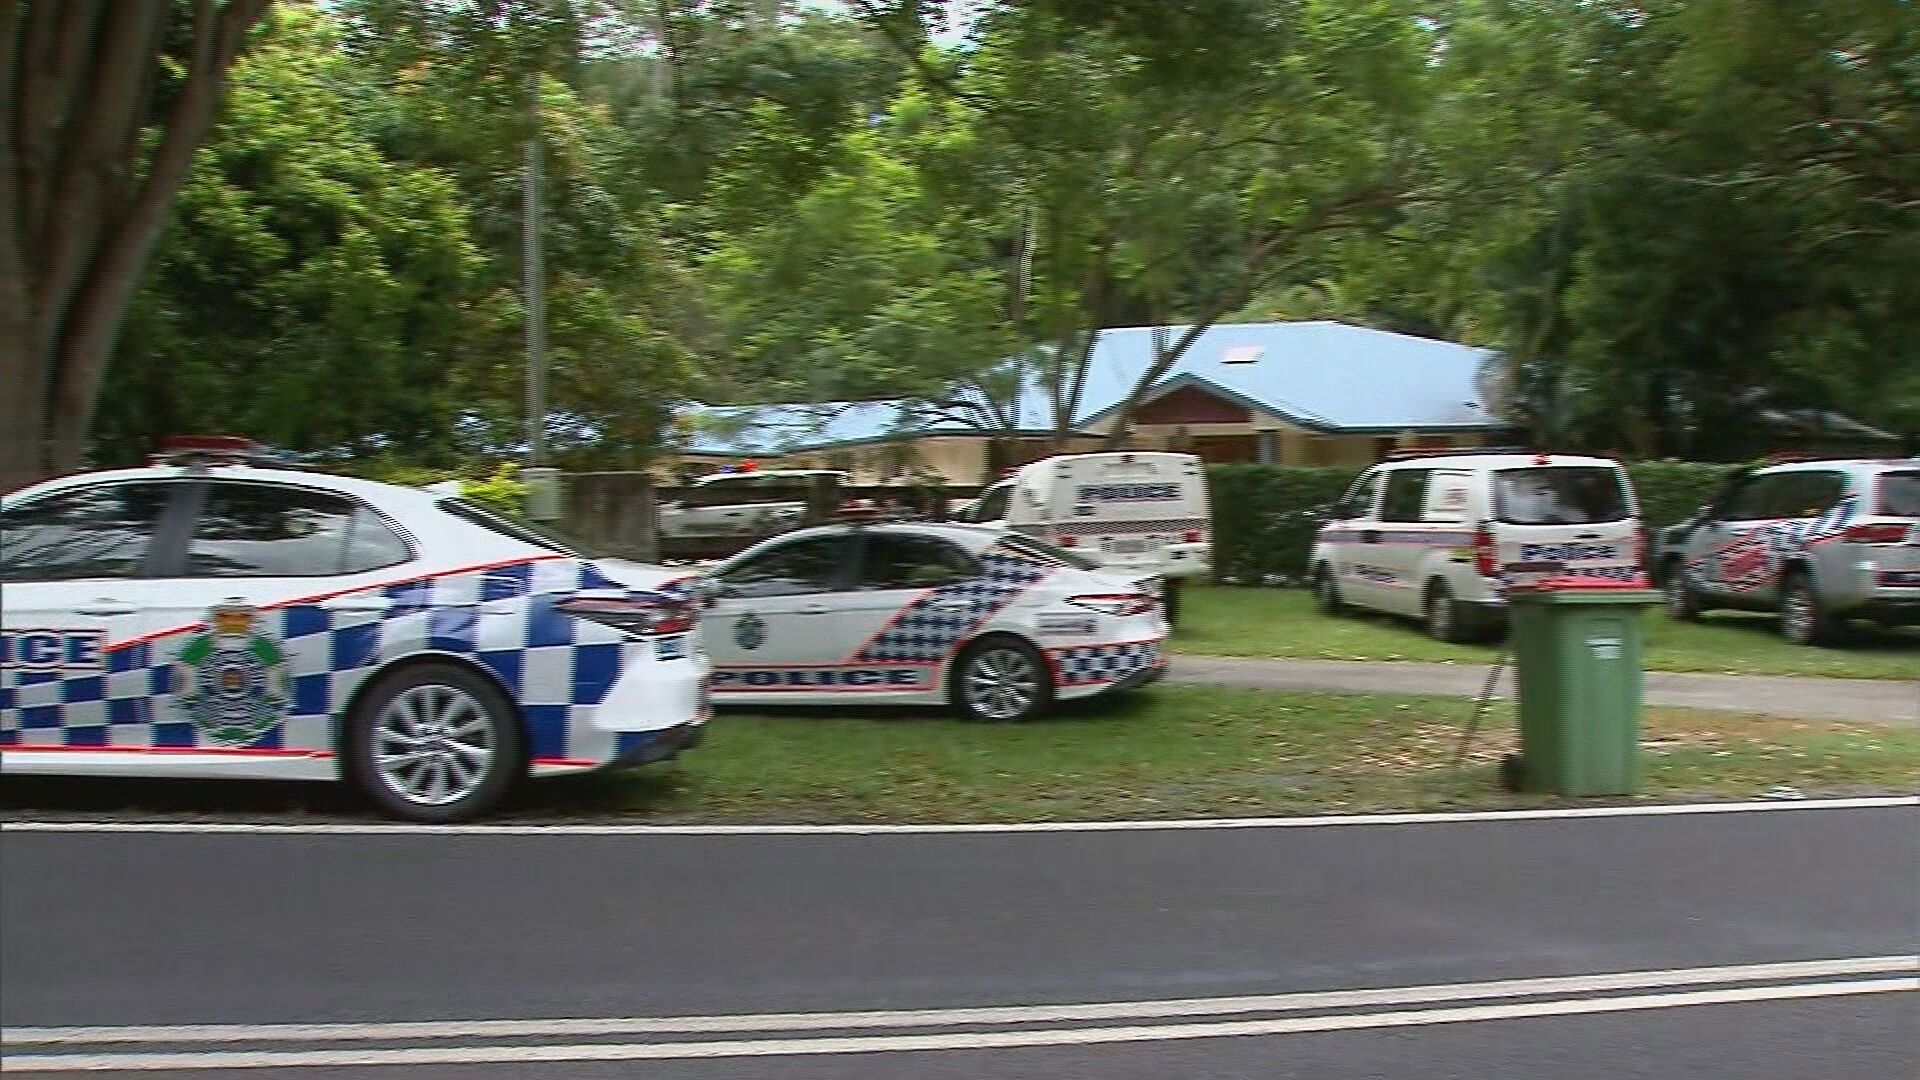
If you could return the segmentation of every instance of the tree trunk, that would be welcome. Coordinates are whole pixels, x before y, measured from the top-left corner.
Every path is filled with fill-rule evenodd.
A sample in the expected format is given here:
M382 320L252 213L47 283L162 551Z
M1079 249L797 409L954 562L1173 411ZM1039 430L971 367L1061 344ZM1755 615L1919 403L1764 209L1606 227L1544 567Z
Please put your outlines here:
M165 19L175 8L173 0L33 0L0 13L0 378L10 390L0 408L0 490L80 469L85 459L97 400L128 304L194 154L210 131L228 71L271 0L192 0L191 54L177 58L186 74L163 118L152 154L144 152L152 87L160 76Z

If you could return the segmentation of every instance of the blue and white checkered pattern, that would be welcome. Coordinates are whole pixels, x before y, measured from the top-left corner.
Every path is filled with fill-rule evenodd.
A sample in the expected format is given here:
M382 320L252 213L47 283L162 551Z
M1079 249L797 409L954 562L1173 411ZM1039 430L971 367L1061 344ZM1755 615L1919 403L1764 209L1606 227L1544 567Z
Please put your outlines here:
M292 699L283 720L247 749L330 754L341 713L361 684L385 663L427 650L466 657L489 669L524 710L535 760L605 761L624 748L620 736L584 723L580 714L604 701L622 669L624 643L615 630L556 612L553 601L583 589L625 589L588 562L567 558L538 559L408 581L316 601L266 607L257 614L256 631L275 641L286 656ZM173 703L182 686L181 648L206 627L195 623L143 642L108 647L103 671L44 672L0 669L0 746L218 749Z
M1065 647L1049 649L1062 688L1118 682L1143 670L1158 667L1162 662L1162 643L1157 641Z
M1001 551L990 551L981 557L983 575L934 589L915 599L906 609L856 653L849 663L941 663L978 627L1014 600L1018 595L1050 574L1053 569L1036 561Z

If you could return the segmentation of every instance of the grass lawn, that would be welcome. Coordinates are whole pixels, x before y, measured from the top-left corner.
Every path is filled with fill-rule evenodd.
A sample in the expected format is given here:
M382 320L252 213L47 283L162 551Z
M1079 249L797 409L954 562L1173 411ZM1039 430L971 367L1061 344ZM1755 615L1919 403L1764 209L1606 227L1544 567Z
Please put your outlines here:
M1334 619L1317 614L1307 590L1206 586L1190 588L1174 640L1175 651L1193 654L1347 660L1492 662L1498 646L1450 645L1426 637L1412 622L1374 615L1355 615ZM1656 609L1647 615L1647 665L1653 670L1920 680L1920 636L1866 631L1842 648L1824 649L1795 646L1780 638L1770 617L1717 612L1695 626L1677 622Z
M1452 767L1458 736L1472 708L1468 703L1405 698L1276 693L1238 689L1163 686L1113 699L1074 703L1051 718L1024 725L978 725L929 711L874 713L810 709L771 715L723 713L713 722L707 744L665 768L538 785L525 810L533 814L631 814L659 822L962 822L1280 815L1299 813L1532 806L1552 803L1551 797L1510 795L1497 784L1497 762L1514 747L1510 704L1496 704L1462 769ZM1783 783L1811 795L1911 790L1920 774L1920 731L1820 724L1680 710L1649 710L1645 729L1647 800L1752 799Z

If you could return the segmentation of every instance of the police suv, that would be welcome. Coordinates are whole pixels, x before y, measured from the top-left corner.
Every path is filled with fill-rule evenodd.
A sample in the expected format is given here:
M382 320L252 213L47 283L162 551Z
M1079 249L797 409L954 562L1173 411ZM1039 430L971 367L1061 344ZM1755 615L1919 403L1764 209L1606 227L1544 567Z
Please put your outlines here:
M1035 716L1055 700L1085 697L1153 682L1164 674L1166 628L1151 579L1104 573L1089 559L1010 530L961 524L857 522L804 529L764 542L699 577L675 584L700 597L702 637L714 661L713 694L719 703L950 704L972 719L1011 722Z
M1694 518L1668 529L1662 538L1661 577L1670 614L1689 621L1710 608L1779 611L1782 635L1799 644L1831 644L1840 638L1845 619L1873 619L1888 625L1920 625L1920 459L1890 460L1839 459L1783 462L1740 474Z
M685 598L633 586L561 545L455 497L381 483L259 465L259 449L243 439L171 439L152 467L67 476L27 488L0 499L0 576L5 598L0 646L0 769L9 774L349 780L389 816L431 823L469 818L496 804L519 777L661 761L696 743L707 715L707 670Z
M1401 450L1357 479L1318 532L1310 560L1312 580L1319 608L1332 615L1352 606L1419 618L1433 637L1460 642L1497 630L1505 620L1507 589L1520 582L1547 577L1589 577L1628 582L1644 578L1646 538L1626 471L1612 459L1498 449L1468 450Z

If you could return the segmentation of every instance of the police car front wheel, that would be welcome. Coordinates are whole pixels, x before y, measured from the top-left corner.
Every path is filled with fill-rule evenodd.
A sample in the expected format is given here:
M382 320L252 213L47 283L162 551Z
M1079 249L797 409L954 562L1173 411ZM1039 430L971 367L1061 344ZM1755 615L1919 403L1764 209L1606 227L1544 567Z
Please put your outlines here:
M1023 721L1041 713L1051 702L1054 689L1047 664L1037 649L1012 637L993 637L974 644L964 652L957 663L953 678L953 703L970 719L995 722Z
M371 688L356 708L348 734L350 775L383 815L405 820L438 823L470 819L498 805L525 770L524 750L512 704L485 678L458 665L434 663L405 668Z

